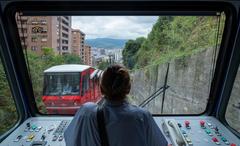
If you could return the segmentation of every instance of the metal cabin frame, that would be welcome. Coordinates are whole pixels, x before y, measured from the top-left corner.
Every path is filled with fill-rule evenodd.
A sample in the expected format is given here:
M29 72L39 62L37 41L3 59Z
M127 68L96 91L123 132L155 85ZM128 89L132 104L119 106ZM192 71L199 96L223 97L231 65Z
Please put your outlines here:
M240 134L228 125L225 119L225 113L240 61L240 22L239 18L240 2L232 0L220 1L211 0L193 1L181 1L171 0L167 1L161 0L153 0L149 1L145 0L119 0L115 1L107 0L74 0L70 1L56 0L45 0L41 1L33 0L32 1L28 0L21 1L17 0L12 0L8 1L0 1L0 47L1 57L7 76L16 105L19 117L17 124L10 130L0 137L0 141L7 137L8 135L29 117L40 116L46 116L39 113L36 106L34 99L33 91L22 49L22 48L15 19L15 12L20 11L27 15L212 15L218 11L224 11L226 15L226 22L222 41L217 59L215 71L211 86L209 97L209 101L205 112L197 115L183 115L186 116L198 116L207 115L214 116L220 120L220 121L240 138ZM182 115L163 115L166 116L184 116ZM153 115L156 116L164 116L162 115Z

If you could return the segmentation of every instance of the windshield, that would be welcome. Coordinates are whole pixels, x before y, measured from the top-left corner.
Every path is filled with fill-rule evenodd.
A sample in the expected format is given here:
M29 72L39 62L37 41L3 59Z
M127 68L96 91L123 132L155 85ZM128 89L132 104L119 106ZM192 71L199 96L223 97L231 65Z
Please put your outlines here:
M155 114L199 114L205 112L209 99L210 89L214 73L219 50L225 25L225 16L224 12L216 12L215 14L204 16L162 16L76 16L26 16L21 13L16 13L16 20L20 39L32 82L36 103L39 111L45 114L66 114L71 108L75 110L83 104L87 102L98 102L102 100L102 95L99 87L101 74L109 65L116 64L124 65L129 71L131 78L131 90L127 98L130 103L144 108ZM71 66L79 65L82 73L65 73L61 72L49 73L43 73L46 69L60 65L64 65L73 72L76 68ZM66 98L52 98L56 95L65 95ZM54 105L58 112L49 111ZM78 95L73 98L67 95Z
M49 73L44 75L44 95L79 95L80 91L80 73Z

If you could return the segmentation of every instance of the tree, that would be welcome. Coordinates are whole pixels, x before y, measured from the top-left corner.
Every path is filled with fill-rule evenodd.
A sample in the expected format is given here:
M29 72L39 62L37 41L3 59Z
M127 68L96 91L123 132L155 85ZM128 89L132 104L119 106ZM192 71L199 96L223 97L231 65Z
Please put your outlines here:
M140 37L135 40L128 40L126 43L122 53L123 57L123 61L124 65L130 69L132 69L134 66L136 62L135 56L137 52L141 47L143 43L145 40L145 38L144 37Z
M81 64L82 62L79 56L72 54L65 54L64 56L63 54L64 63L67 64Z
M29 65L31 78L34 94L37 104L38 108L44 113L46 110L42 107L44 107L44 105L41 99L43 90L43 74L44 70L56 65L67 64L80 64L81 62L81 60L79 56L70 54L62 55L55 55L52 48L44 48L43 50L43 54L37 54L29 49L28 50L27 54L28 54L27 58L29 62Z
M43 55L47 56L51 56L54 55L54 51L53 48L46 47L42 48L43 54Z
M103 61L98 64L98 69L103 70L105 69L110 65L109 62L105 61Z
M0 129L0 135L4 133L8 129L14 125L17 120L17 112L15 106L14 100L11 93L7 79L6 74L3 67L1 60L0 61L0 122L1 120Z
M216 17L192 16L159 16L158 20L154 25L151 31L146 39L142 44L140 49L135 53L134 64L135 68L139 68L144 67L148 65L161 63L166 62L176 57L185 56L195 52L199 50L205 49L213 47L216 42L216 39L217 21ZM222 32L223 27L221 27L219 32ZM126 59L130 58L127 55Z
M53 48L50 48L46 47L42 49L43 53L41 54L37 54L29 49L27 49L27 57L29 65L28 67L30 71L30 75L34 94L37 105L40 112L45 113L46 111L44 104L42 101L43 79L43 72L48 68L56 65L67 64L81 64L82 62L79 56L70 54L62 55L55 55L54 52ZM17 114L13 98L12 97L10 89L6 78L6 74L2 65L2 63L0 60L0 115L0 121L2 121L2 124L0 126L0 135L4 132L16 122L17 118Z

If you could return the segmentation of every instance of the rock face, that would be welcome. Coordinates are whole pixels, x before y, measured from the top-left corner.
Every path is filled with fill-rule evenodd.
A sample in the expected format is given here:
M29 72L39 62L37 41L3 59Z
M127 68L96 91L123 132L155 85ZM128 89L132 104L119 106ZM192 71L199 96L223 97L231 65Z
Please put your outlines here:
M157 114L161 114L161 112L165 114L199 114L204 112L206 108L208 101L211 83L214 71L214 49L210 48L193 55L182 58L176 59L169 62L169 71L168 75L167 84L169 87L166 91L164 104L163 111L161 111L161 103L162 105L163 94L158 95L155 99L148 103L145 107L147 109L151 112ZM167 64L162 64L160 65L155 65L142 69L136 70L131 73L132 79L132 88L129 96L129 100L134 104L139 105L142 101L148 97L164 85L165 78L167 69ZM240 103L239 99L240 91L240 74L238 74L238 81L234 88L233 99L230 100L230 103ZM240 120L240 115L239 110L231 114L233 115L228 116L232 124L236 125ZM228 110L235 110L231 104Z
M163 113L170 114L198 114L204 112L206 107L209 96L210 86L213 73L213 50L215 49L207 49L203 51L194 55L181 58L170 61L169 66L169 71L168 75L167 84L169 87L166 91L164 104ZM133 81L131 93L134 103L138 105L142 101L148 97L158 89L164 85L166 74L168 64L164 64L160 65L154 65L143 70L137 70L132 73L132 77ZM145 107L153 113L161 113L162 94L158 96Z

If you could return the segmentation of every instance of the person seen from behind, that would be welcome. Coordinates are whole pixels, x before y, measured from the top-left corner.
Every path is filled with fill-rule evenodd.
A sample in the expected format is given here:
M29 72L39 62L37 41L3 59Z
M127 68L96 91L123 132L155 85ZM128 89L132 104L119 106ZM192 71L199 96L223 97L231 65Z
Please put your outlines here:
M65 140L67 146L108 146L102 144L101 126L104 126L106 131L107 142L109 146L168 146L167 141L154 120L151 114L146 110L131 104L127 102L127 95L129 94L131 86L130 76L126 68L120 65L111 65L103 72L100 83L100 87L104 102L101 107L94 103L86 103L80 107L64 134ZM99 123L103 125L99 125L98 120L98 111L100 107L103 112L104 122Z

